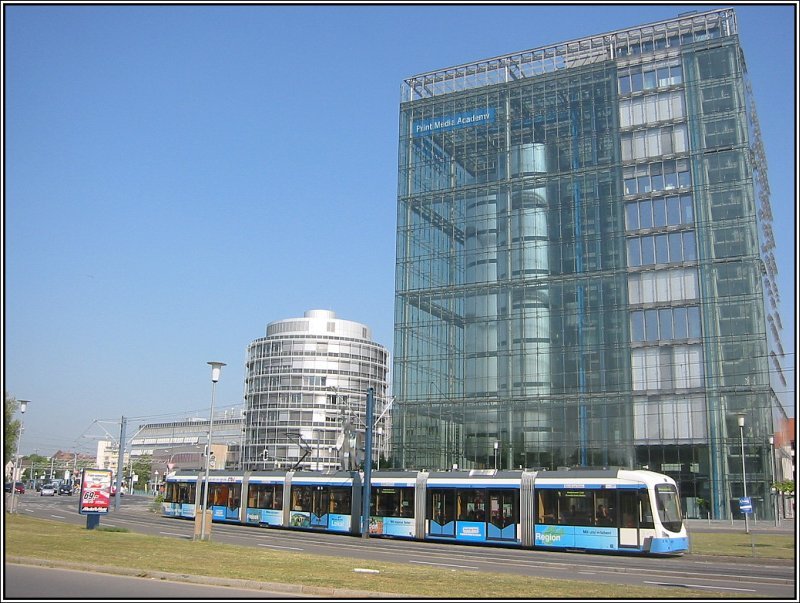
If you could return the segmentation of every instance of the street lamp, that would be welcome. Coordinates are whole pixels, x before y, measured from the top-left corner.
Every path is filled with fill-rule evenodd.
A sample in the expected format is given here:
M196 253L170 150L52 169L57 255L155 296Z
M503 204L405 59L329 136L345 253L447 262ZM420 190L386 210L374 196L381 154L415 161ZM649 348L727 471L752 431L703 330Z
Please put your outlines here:
M376 428L377 440L377 447L378 451L377 458L377 470L380 471L380 460L381 454L383 450L383 427L381 426Z
M499 442L495 441L493 445L494 451L494 466L495 472L497 469L497 458L499 446Z
M21 414L19 431L17 439L17 446L11 485L11 500L10 509L12 513L16 513L16 482L18 479L19 465L20 445L21 437L23 430L23 416L26 411L29 400L18 400Z
M339 390L338 386L327 386L326 391L333 391L333 406L338 408L333 412L338 412L338 415L342 423L341 427L343 431L344 417L344 410L338 406L339 400L338 392ZM320 445L319 430L318 429L317 436L317 457L318 469L319 467L319 457L320 453L319 446ZM328 408L328 404L326 403L325 407ZM327 415L327 409L326 411L326 417ZM338 448L337 451L338 454Z
M322 471L322 464L320 458L320 441L322 434L321 428L317 428L316 433L316 465L317 470Z
M205 460L205 476L201 522L200 540L206 540L206 512L208 503L209 477L211 446L216 383L219 381L221 368L227 364L220 362L207 362L212 368L212 393L210 419L207 442Z
M774 516L775 526L777 527L779 523L779 514L778 491L777 486L778 478L777 474L776 457L774 447L774 436L770 435L768 439L770 447L771 464L772 470L773 484L771 489L774 493Z
M745 455L743 431L745 422L745 417L740 415L738 418L738 424L740 432L741 451L742 461L743 494L745 499L747 498L746 476L745 461ZM749 523L749 516L747 511L744 511L746 533L750 534Z

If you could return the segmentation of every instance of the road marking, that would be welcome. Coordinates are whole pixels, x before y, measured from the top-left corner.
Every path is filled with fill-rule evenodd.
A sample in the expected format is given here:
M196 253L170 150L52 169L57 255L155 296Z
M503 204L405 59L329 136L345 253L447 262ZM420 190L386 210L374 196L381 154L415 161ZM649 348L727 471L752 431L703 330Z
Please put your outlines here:
M284 549L301 551L305 549L302 548L296 547L283 546L277 545L273 545L258 543L258 546L272 548Z
M65 519L65 517L63 516L55 515L51 514L51 517L56 518Z
M725 587L714 586L695 584L673 583L647 581L643 581L644 583L662 586L696 588L705 588L719 590L728 590L748 592L757 592L753 589L748 589Z
M439 563L416 561L413 560L409 563L414 563L421 564L437 566L454 567L466 569L473 569L477 570L480 567L474 566L467 566L451 564Z

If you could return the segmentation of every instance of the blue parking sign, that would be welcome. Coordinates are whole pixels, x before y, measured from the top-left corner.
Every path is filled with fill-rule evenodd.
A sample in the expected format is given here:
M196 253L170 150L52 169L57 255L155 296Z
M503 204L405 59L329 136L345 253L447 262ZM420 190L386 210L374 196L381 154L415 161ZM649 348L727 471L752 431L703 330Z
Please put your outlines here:
M741 497L739 500L740 511L744 513L752 513L752 502L750 497Z

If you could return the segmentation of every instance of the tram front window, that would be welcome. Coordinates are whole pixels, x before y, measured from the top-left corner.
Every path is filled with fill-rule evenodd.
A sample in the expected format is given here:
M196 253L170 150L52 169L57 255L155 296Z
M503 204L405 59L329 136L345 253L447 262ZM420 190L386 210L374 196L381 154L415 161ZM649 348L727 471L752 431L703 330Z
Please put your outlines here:
M656 487L656 501L657 511L661 522L664 528L672 532L679 532L682 527L682 519L678 494L675 487L670 484L658 484Z

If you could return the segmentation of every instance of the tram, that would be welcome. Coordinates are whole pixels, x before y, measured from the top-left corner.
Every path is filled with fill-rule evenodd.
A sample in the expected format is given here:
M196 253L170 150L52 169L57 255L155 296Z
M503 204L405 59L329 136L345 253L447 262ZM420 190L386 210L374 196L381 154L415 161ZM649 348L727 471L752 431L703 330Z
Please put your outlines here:
M576 551L598 551L633 554L672 555L688 551L688 538L682 516L678 491L673 478L650 471L618 469L577 469L553 471L506 471L484 470L435 472L391 471L371 472L369 536L460 543ZM357 535L361 533L363 478L360 472L248 471L212 471L209 476L208 508L212 513L212 521L273 528L325 531ZM163 516L193 519L202 505L203 472L181 471L167 475Z

